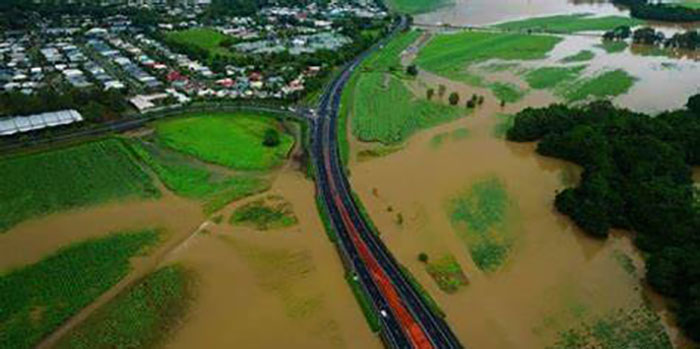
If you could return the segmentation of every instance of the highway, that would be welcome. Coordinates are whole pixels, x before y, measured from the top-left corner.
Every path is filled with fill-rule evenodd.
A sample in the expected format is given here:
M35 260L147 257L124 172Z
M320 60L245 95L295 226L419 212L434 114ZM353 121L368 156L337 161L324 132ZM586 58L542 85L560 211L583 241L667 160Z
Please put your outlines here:
M381 314L382 334L386 345L392 348L462 348L461 344L442 318L433 312L402 272L400 266L360 213L352 195L351 189L340 160L337 141L337 121L342 91L351 75L365 57L382 47L396 32L406 28L406 21L403 17L393 33L346 65L331 83L326 88L318 106L316 118L311 119L313 127L312 154L316 168L318 190L327 208L331 223L338 235L340 248L351 266L354 273L370 297L376 310Z

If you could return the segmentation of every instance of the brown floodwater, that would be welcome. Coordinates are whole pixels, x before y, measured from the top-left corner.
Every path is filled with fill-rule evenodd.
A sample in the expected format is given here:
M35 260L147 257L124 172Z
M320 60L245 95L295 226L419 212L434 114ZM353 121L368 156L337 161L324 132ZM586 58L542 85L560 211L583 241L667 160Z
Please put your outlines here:
M167 346L173 348L205 347L210 348L380 348L382 342L371 332L343 276L344 270L337 254L327 237L317 212L314 199L315 186L298 171L287 169L278 176L269 193L282 196L293 205L299 224L289 228L265 231L230 225L226 222L232 209L258 197L252 197L234 204L225 210L224 221L218 225L209 224L205 233L199 233L170 256L167 262L178 262L195 271L199 279L198 295L189 316Z

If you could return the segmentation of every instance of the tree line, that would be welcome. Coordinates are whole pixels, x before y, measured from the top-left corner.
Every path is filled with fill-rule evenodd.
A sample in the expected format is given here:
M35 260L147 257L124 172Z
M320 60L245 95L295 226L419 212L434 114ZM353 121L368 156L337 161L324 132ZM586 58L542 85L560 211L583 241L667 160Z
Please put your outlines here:
M606 237L611 228L627 229L636 232L635 243L648 257L646 261L648 282L656 291L677 301L676 312L679 324L688 336L695 340L700 340L700 243L700 197L692 178L692 166L700 166L700 94L689 98L686 110L670 111L654 117L614 107L610 102L595 102L583 107L556 105L538 109L528 108L515 115L513 127L506 133L509 140L520 142L538 141L537 153L578 163L584 170L578 186L558 192L555 201L556 208L568 216L587 233L597 237Z
M96 122L118 119L129 107L122 93L113 90L107 91L97 88L79 89L74 88L59 92L50 88L44 88L34 94L28 95L18 91L0 93L0 117L7 116L21 116L68 109L77 109L86 120Z
M672 48L692 50L700 49L700 33L696 30L691 30L681 33L676 33L668 39L663 32L650 27L644 27L637 29L632 32L629 26L620 26L612 30L606 32L602 35L604 40L625 40L631 37L634 44L655 45L662 46L666 48Z
M689 22L700 21L700 10L682 6L660 3L651 2L648 0L612 0L613 4L625 6L630 8L630 15L635 18L649 20L653 20L673 22Z

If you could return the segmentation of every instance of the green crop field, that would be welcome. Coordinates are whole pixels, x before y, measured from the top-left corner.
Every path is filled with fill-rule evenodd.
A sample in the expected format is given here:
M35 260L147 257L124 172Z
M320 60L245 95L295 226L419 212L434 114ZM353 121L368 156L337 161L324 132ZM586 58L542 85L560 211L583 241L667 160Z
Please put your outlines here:
M91 315L85 321L62 338L56 348L146 348L157 347L162 344L178 325L186 314L194 294L193 276L179 265L164 267L149 275L137 284L128 289Z
M292 205L280 196L270 195L265 198L253 201L235 209L230 219L230 223L236 225L251 225L258 230L265 230L283 228L295 225L298 221L294 213Z
M464 32L456 34L446 34L437 36L430 41L424 48L420 50L415 62L422 68L450 79L471 83L475 82L473 75L466 71L467 67L472 64L492 59L511 60L534 60L544 58L562 39L554 36L477 32Z
M120 140L108 139L53 151L0 159L0 172L2 176L0 183L0 201L2 205L0 212L0 232L5 231L23 220L58 211L81 207L117 199L131 197L149 198L158 196L159 192L152 182L150 178L134 160Z
M389 0L388 4L392 8L399 12L409 14L417 14L429 12L437 9L441 7L448 6L454 3L454 0Z
M216 54L224 55L228 55L231 53L225 48L220 46L221 42L225 40L227 36L215 30L207 28L194 28L181 31L171 32L166 35L166 40L169 41L179 43L185 45L191 45L208 51L212 56Z
M0 274L0 348L32 348L44 337L54 330L71 316L89 304L127 275L130 269L129 258L144 253L159 240L158 233L152 230L138 232L116 233L103 238L84 241L70 245L36 263Z
M468 189L451 199L448 205L448 212L451 223L457 234L465 243L471 254L473 260L478 268L485 271L492 271L504 264L509 254L515 239L509 226L512 213L512 204L502 182L497 177L477 182Z
M617 16L593 17L589 14L574 14L570 15L560 15L554 16L533 18L503 23L495 25L494 27L505 30L513 30L522 31L526 30L556 32L561 33L571 33L585 31L604 31L613 29L619 26L626 25L631 27L643 24L643 21L627 17Z
M586 67L582 64L581 66L569 67L543 67L530 71L524 75L524 78L531 88L538 89L553 89L562 84L570 83L578 78Z
M577 53L573 55L566 57L561 60L562 63L566 63L581 62L588 61L592 60L595 56L595 55L592 51L588 50L582 50Z
M626 93L634 84L636 79L623 70L619 69L617 70L609 71L590 77L580 79L570 84L563 86L560 91L554 91L563 96L567 101L574 102L592 98L596 99L614 97Z
M183 153L194 156L204 161L221 165L238 170L265 170L281 164L288 155L294 144L294 137L280 130L279 122L270 117L253 114L239 113L235 114L200 114L161 122L156 125L156 136L159 143ZM276 130L279 135L279 143L274 146L263 145L264 135L267 130Z
M400 80L391 75L376 73L365 73L360 76L354 92L352 127L353 134L362 141L377 141L387 144L396 144L404 141L418 130L456 119L466 114L466 110L456 107L447 106L416 98Z
M209 213L217 211L229 203L236 200L255 193L261 192L269 188L269 182L263 178L249 174L220 174L214 173L207 168L187 159L181 154L169 154L156 146L146 144L136 140L131 140L129 144L136 155L155 172L163 184L178 195L189 198L200 199L204 201L204 212Z

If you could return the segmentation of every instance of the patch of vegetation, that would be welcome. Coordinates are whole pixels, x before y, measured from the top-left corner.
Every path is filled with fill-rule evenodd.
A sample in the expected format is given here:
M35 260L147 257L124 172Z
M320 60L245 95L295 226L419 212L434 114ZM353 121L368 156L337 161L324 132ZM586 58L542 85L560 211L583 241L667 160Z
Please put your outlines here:
M265 135L268 130L278 130L280 126L273 118L261 115L240 113L232 114L220 113L222 114L204 114L191 116L159 122L156 126L156 136L159 143L177 151L196 157L204 161L225 166L236 170L265 170L280 164L284 161L292 148L294 143L294 137L286 133L279 132L279 140L277 145L266 145Z
M583 324L579 327L560 332L556 344L550 348L566 349L583 348L637 348L660 349L669 349L673 347L659 317L651 310L643 308L626 311L621 310Z
M454 140L462 140L468 138L470 135L470 131L466 128L460 128L453 130L451 133L451 138Z
M367 161L372 159L386 156L401 150L404 147L401 145L393 145L389 146L383 145L378 145L378 146L360 151L357 154L357 160L361 162L363 161Z
M220 175L215 174L204 166L200 166L190 161L183 160L179 154L175 154L169 157L165 155L163 151L157 147L147 145L137 140L131 140L129 144L133 152L139 159L150 167L164 184L168 188L180 196L203 200L205 213L214 213L231 202L255 193L261 192L269 188L269 182L262 178L248 174L232 175L228 174Z
M378 50L364 60L360 70L365 71L404 73L404 69L401 64L400 54L413 43L422 35L422 32L418 30L411 30L397 35L395 38L390 41L380 50Z
M359 76L353 103L352 131L355 136L362 141L377 141L389 145L401 143L420 129L428 128L463 116L465 112L460 108L435 103L422 99L417 99L400 80L391 75L379 73L366 73Z
M611 98L626 93L634 84L637 79L621 69L604 72L592 77L584 78L578 80L571 84L564 86L561 90L556 92L561 95L569 102L573 102L585 100L590 98L595 99Z
M450 135L446 132L442 132L433 136L430 140L430 146L434 149L436 149L440 147L448 137Z
M577 53L573 55L565 57L560 61L563 63L583 62L592 60L595 56L595 55L592 51L588 50L582 50Z
M470 32L466 31L454 34L436 36L424 47L420 50L415 62L422 68L448 78L473 84L477 82L466 69L471 64L486 61L491 59L510 60L534 60L543 58L563 39L553 36L479 32Z
M447 254L435 259L431 259L426 265L426 270L431 277L435 280L441 290L447 293L454 293L458 291L459 287L468 285L468 280L457 260L451 254Z
M628 46L628 45L625 41L619 40L606 40L601 43L602 44L597 44L596 47L602 48L606 53L611 54L623 52Z
M336 243L338 240L337 234L330 221L329 212L323 199L318 195L315 196L316 201L316 205L318 210L325 229L326 234L329 239L332 243Z
M150 274L134 286L126 290L107 304L88 317L84 322L64 336L55 347L59 348L149 348L158 346L167 340L168 336L173 333L186 314L194 294L193 275L178 264L164 267Z
M159 197L160 193L148 175L137 163L121 142L117 139L107 139L57 150L0 159L0 172L2 176L0 183L0 201L2 205L0 212L0 232L4 232L24 220L54 212L87 206L130 197L145 198Z
M222 42L233 39L213 29L207 28L192 28L185 30L171 32L165 35L165 40L170 46L179 47L186 47L191 50L193 49L207 52L206 56L212 57L216 55L221 55L226 56L231 54L227 47L222 46Z
M643 23L643 21L627 17L617 16L593 17L589 14L574 14L570 15L560 15L545 17L532 18L504 23L495 25L496 28L507 30L528 31L540 31L562 33L571 33L585 31L604 31L613 29L623 25L630 26L635 26Z
M586 67L582 64L581 66L569 67L544 67L533 70L527 73L524 78L531 88L538 89L553 89L576 80L581 74Z
M477 267L485 271L493 271L506 262L515 239L508 225L509 215L512 205L502 182L497 178L489 178L475 183L468 189L450 200L448 207L449 217L452 224L458 235L466 244Z
M488 84L488 86L492 91L495 97L501 101L512 103L517 102L525 96L526 92L519 87L511 83L495 82Z
M568 216L585 231L597 237L606 237L611 227L635 231L635 243L646 255L646 278L653 289L679 302L676 308L678 322L688 336L700 340L700 294L695 290L700 289L700 275L694 271L700 260L697 233L700 229L700 219L697 192L692 179L691 166L700 165L700 95L690 97L687 104L688 110L680 110L651 116L615 108L610 102L599 102L576 108L558 105L537 109L527 109L517 114L513 128L508 131L508 139L515 141L540 141L536 150L541 154L560 158L579 164L584 170L579 185L559 192L555 200L556 209Z
M269 195L261 199L246 204L234 210L229 222L234 225L250 225L254 227L258 230L266 230L283 228L292 226L297 224L298 220L293 211L292 205L282 197L277 195Z
M636 278L637 276L637 269L631 257L624 252L619 250L614 250L612 256L618 263L623 270L629 275Z
M418 14L430 12L442 7L450 6L450 5L454 4L454 0L389 0L388 3L390 6L399 12L413 15Z
M36 263L13 270L0 275L0 348L28 348L33 347L70 317L89 304L127 275L130 269L129 259L146 251L158 242L158 233L153 230L112 234L106 237L72 244L60 250Z
M514 120L514 114L505 114L499 113L494 116L500 120L495 124L492 131L492 135L496 138L505 138L507 131L512 127Z
M346 274L345 278L349 285L354 295L371 330L375 333L381 331L381 321L379 315L375 310L370 297L363 289L359 281L354 278L351 274Z

